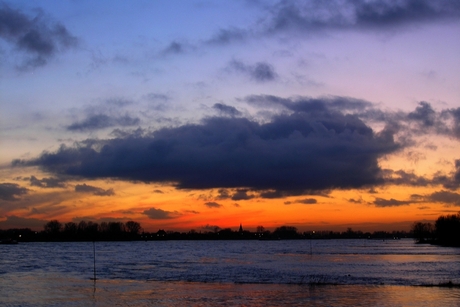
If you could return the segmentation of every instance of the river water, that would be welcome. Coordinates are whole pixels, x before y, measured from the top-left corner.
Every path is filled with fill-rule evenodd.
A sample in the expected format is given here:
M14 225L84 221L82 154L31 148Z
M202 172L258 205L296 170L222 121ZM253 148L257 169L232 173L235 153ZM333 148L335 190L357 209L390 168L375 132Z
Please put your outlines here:
M460 249L416 244L411 239L393 240L292 240L270 241L180 241L116 242L28 243L0 246L0 306L306 306L460 306L460 288L438 286L447 283L460 284Z

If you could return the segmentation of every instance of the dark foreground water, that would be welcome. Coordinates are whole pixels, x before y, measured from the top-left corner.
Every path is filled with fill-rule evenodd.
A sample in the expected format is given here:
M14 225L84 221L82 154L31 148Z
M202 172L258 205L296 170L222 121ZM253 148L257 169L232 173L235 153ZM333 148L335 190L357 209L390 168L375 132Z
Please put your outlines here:
M414 244L412 240L377 241L371 240L288 240L284 241L161 241L139 242L95 242L97 281L90 280L94 275L93 243L21 243L17 245L0 245L0 306L7 306L297 306L460 306L460 289L437 286L446 283L460 284L460 249Z

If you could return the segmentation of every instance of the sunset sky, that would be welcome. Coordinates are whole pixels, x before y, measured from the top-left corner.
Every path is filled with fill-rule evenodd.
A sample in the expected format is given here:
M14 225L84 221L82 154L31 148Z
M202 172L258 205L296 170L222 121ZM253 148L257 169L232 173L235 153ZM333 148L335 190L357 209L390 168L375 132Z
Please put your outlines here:
M138 221L146 231L226 228L254 230L260 225L270 230L283 225L296 226L300 231L321 230L408 230L414 221L434 221L438 216L460 212L460 2L455 0L397 0L275 1L244 0L226 1L71 1L15 1L0 1L0 229L24 227L40 230L47 221Z

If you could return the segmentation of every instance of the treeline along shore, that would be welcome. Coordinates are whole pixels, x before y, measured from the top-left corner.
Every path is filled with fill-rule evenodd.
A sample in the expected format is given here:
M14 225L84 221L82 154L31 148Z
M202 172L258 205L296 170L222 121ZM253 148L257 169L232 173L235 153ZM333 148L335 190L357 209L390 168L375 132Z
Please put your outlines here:
M441 216L437 219L434 225L430 223L417 222L413 224L412 229L413 236L417 243L427 243L446 246L451 246L460 247L460 212L452 215Z
M293 239L337 239L356 238L379 239L395 239L412 237L412 232L399 231L387 232L383 231L369 232L355 231L349 228L345 232L323 231L313 231L299 232L296 227L290 226L281 226L272 231L266 229L262 226L258 226L255 232L244 230L242 226L235 231L230 228L220 228L216 226L206 230L198 231L193 229L187 232L167 231L160 229L155 232L144 232L139 222L129 221L125 223L119 222L103 222L99 224L91 221L81 221L78 223L70 222L63 224L57 220L53 220L46 223L42 231L34 231L28 228L20 229L16 229L0 230L0 238L5 239L12 239L25 242L42 241L115 241L152 240L266 240Z
M280 226L273 231L267 230L262 226L258 226L255 232L247 231L240 225L239 229L235 231L229 228L222 229L217 227L203 231L191 230L187 232L167 231L161 229L155 232L144 232L139 222L132 221L123 222L107 222L97 223L90 221L70 222L63 224L57 220L53 220L46 223L42 231L34 231L29 228L0 230L0 239L5 242L64 241L139 241L162 240L259 240L302 239L379 239L384 240L406 238L413 238L419 243L428 243L452 246L460 246L460 213L454 215L440 216L434 225L430 223L414 222L411 231L394 231L390 232L382 231L369 232L355 231L349 227L345 232L323 231L313 231L299 232L295 226Z

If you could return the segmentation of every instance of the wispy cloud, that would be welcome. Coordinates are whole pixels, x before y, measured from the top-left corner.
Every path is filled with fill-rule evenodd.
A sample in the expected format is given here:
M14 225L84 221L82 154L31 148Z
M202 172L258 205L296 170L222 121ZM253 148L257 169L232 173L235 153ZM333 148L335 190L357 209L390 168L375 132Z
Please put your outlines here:
M105 190L101 188L85 184L77 184L75 187L75 192L84 193L90 193L97 196L110 196L115 195L115 191L114 193L113 189L109 189Z
M151 208L142 212L146 215L151 219L156 220L162 220L173 219L178 217L182 215L179 212L175 211L167 211L160 209L155 208Z
M235 108L235 107L220 103L217 103L213 105L213 109L217 110L220 114L221 115L235 116L239 116L243 114Z
M44 12L39 9L35 10L36 16L30 16L19 10L12 8L3 2L0 6L0 37L9 43L13 45L16 49L25 54L25 60L20 64L20 68L24 69L42 66L57 53L76 46L79 40L70 33L64 25L51 19Z
M304 199L301 199L294 201L291 202L291 201L284 202L285 205L295 204L299 204L310 205L318 203L316 202L318 201L314 198L308 198Z
M209 208L220 208L224 206L216 202L206 202L204 205Z
M275 5L270 9L271 17L267 23L267 29L272 32L287 31L293 31L291 30L310 32L328 29L347 29L351 28L364 29L384 29L416 23L442 20L460 17L460 6L458 2L447 0L429 1L431 0L406 0L398 1L376 0L372 1L358 0L348 0L346 1L306 1L302 2L288 1L281 1Z
M127 126L132 126L139 125L140 119L136 117L132 117L128 115L126 115L119 117L115 117L103 114L98 114L96 115L90 115L85 119L81 121L70 124L72 125L67 126L67 130L72 131L89 131L107 128L109 127L120 126L124 127Z
M249 35L248 31L244 29L235 28L233 27L234 28L222 29L218 30L211 38L206 41L207 44L216 45L226 45L231 43L244 41Z
M414 201L403 201L397 200L393 198L389 199L377 198L374 201L374 205L377 207L391 207L408 205L412 203L414 203Z
M246 64L240 61L236 60L232 60L229 64L229 70L238 72L244 74L248 76L252 79L258 82L263 82L272 81L276 79L277 75L273 66L268 63L264 62L258 62L254 64Z

